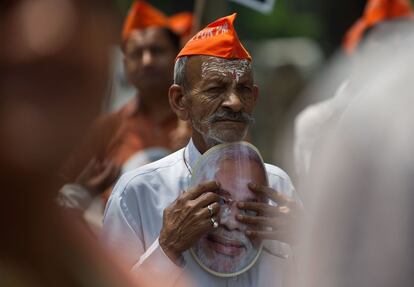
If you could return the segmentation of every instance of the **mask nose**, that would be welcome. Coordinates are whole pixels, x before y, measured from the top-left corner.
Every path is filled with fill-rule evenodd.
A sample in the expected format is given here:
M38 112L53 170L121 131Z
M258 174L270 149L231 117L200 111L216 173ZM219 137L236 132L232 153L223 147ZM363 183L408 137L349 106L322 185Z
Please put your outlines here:
M237 230L241 231L245 230L245 229L241 223L236 219L236 215L238 214L238 209L234 201L229 204L225 204L221 206L220 215L220 225L224 228L230 231Z

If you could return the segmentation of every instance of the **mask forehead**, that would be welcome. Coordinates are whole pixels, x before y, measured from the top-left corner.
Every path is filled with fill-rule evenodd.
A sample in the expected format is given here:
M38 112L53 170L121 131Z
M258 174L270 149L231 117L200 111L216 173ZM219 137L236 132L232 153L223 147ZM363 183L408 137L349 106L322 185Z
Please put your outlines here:
M251 68L251 62L245 59L239 60L240 59L234 60L230 60L221 58L213 57L205 57L205 59L201 65L201 74L202 78L218 77L223 78L230 77L237 82L243 77L247 76L251 76L252 69Z
M247 186L248 183L253 182L267 186L267 177L263 161L258 151L250 144L243 142L234 142L236 143L221 144L214 147L202 155L195 166L191 184L195 185L204 181L215 180L220 181L222 191L235 200L242 200L248 198L254 198L254 195Z
M243 158L221 160L216 178L220 183L223 190L229 193L229 197L234 200L241 201L256 198L256 195L247 187L248 183L253 182L264 185L266 184L266 177L262 163L250 158L245 157Z

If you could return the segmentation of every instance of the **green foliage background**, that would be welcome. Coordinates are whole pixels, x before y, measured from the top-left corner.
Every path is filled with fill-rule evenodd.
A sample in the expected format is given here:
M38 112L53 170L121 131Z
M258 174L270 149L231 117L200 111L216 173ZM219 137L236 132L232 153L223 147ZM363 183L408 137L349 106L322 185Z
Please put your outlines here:
M234 12L238 12L238 18L236 24L240 38L252 40L261 40L269 38L288 37L309 37L317 41L325 51L329 53L335 49L340 45L343 35L352 24L362 13L366 0L277 0L273 12L268 15L263 14L233 2L226 0L206 0L206 7L202 23L206 24L211 20ZM194 0L147 0L153 5L168 15L184 10L193 11ZM133 0L114 0L121 19L125 16Z

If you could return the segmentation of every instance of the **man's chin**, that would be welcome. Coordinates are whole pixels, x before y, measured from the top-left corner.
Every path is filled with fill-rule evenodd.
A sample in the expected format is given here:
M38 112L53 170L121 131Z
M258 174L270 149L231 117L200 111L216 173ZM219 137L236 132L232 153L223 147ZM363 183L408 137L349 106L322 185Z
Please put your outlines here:
M211 129L208 134L206 142L211 142L215 144L226 143L241 141L245 138L247 133L247 129L242 130L232 129Z

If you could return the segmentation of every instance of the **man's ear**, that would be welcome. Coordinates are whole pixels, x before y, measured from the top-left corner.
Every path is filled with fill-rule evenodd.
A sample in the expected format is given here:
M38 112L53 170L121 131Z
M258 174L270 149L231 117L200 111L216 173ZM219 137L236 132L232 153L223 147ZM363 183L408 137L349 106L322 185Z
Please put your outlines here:
M189 119L189 115L185 101L184 95L183 93L183 89L180 85L174 84L169 88L169 99L170 105L172 109L180 120L186 121Z

